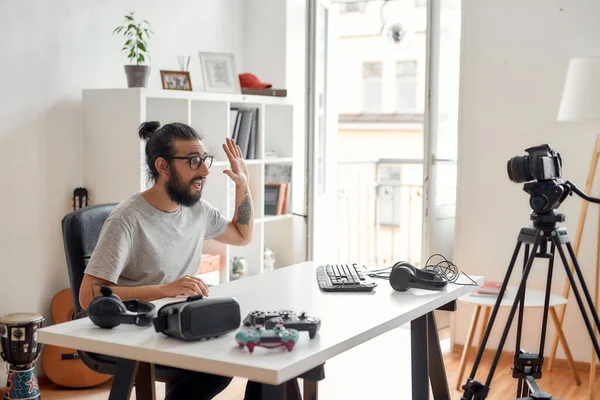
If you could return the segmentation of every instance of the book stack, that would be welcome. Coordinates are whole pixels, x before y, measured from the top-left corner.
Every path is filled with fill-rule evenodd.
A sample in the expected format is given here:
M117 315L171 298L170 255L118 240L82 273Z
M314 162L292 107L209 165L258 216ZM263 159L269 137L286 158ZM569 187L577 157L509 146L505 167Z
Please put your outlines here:
M289 205L290 201L291 183L291 165L285 164L270 164L265 166L265 184L264 215L283 215L288 213L291 208Z
M289 183L265 183L265 192L264 211L265 215L280 215L287 214L288 206Z
M501 282L491 281L484 281L483 285L477 288L473 293L474 295L481 296L496 296L499 294L501 286Z
M259 158L258 151L258 139L257 135L258 127L258 108L248 108L232 107L230 110L230 136L240 148L244 159L255 159Z

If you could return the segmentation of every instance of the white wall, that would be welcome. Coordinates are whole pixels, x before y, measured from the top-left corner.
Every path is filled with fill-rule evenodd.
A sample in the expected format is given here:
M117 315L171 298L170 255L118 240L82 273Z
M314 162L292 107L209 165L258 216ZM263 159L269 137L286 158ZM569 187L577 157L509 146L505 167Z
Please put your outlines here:
M463 0L463 24L461 58L459 173L455 252L455 263L467 273L482 275L491 280L503 280L521 227L529 224L529 197L522 189L522 184L511 183L507 175L506 162L511 157L524 154L527 146L550 143L563 155L563 177L584 187L596 132L600 132L600 123L558 123L556 118L569 57L600 54L600 27L596 21L600 11L600 2L590 0L548 2L544 0L482 2L478 0ZM589 361L592 346L575 299L571 295L564 325L565 333L575 360ZM588 284L593 286L598 207L591 205L579 257ZM537 351L541 324L541 311L528 309L522 346L532 352ZM575 196L567 199L559 209L567 216L566 226L573 240L582 200ZM472 308L460 302L454 325L456 343L464 343L471 316ZM546 273L543 259L534 264L528 287L543 289ZM553 292L562 293L566 277L562 264L556 259ZM506 308L499 315L488 347L496 348L501 330L509 313ZM522 257L517 262L511 283L517 284L522 263ZM553 326L549 323L546 355L553 340ZM514 332L503 349L514 352ZM593 194L600 195L600 184L596 183ZM561 349L557 355L564 357Z
M61 233L61 220L71 209L72 190L81 184L80 133L81 123L80 108L81 88L127 87L123 66L126 60L121 50L123 40L111 32L130 11L151 22L155 34L149 42L152 59L149 87L160 88L159 69L178 69L177 54L181 52L191 55L190 69L193 85L201 84L198 51L234 52L239 70L244 66L243 28L244 0L215 0L131 1L105 0L100 6L94 1L63 1L50 2L23 2L13 1L0 3L0 75L3 79L0 95L0 224L0 315L15 312L40 312L50 321L50 302L57 292L69 286Z

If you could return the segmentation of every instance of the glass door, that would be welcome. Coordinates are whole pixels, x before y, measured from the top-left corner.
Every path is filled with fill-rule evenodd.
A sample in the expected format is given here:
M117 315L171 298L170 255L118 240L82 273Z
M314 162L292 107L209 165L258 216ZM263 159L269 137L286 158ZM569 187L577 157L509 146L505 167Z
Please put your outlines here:
M308 141L309 212L308 225L309 238L308 245L308 259L324 263L335 263L336 247L334 238L337 233L335 224L329 216L335 215L337 191L337 134L337 113L330 94L333 90L330 77L336 61L331 56L334 44L331 38L335 31L335 19L330 11L332 4L327 0L309 0L309 18L308 34L309 50L308 96L307 113L309 130Z
M456 181L458 94L458 71L460 36L460 0L364 0L309 0L309 94L308 98L309 154L309 259L325 262L350 263L355 262L369 266L388 267L399 261L408 261L421 268L434 252L452 259Z
M423 249L423 266L431 256L430 264L436 264L445 260L453 261L457 171L458 139L458 118L461 12L461 0L429 0L428 25L429 29L428 44L429 63L428 68L428 100L426 107L424 178ZM450 327L450 313L436 310L435 314L438 330ZM446 338L446 334L439 336Z
M423 249L423 254L427 257L439 253L452 260L453 254L456 196L458 141L458 115L461 19L461 0L430 0L429 37L430 66L428 67L430 100L426 112L426 154L424 166L425 195Z

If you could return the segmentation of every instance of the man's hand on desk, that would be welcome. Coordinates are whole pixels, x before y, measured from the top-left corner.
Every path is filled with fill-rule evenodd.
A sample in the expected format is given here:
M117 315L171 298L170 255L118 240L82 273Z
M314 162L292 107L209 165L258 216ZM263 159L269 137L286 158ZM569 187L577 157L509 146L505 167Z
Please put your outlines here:
M193 296L199 294L201 294L206 297L209 293L207 284L202 279L192 276L187 275L171 283L159 286L164 297L174 297L183 295L186 296Z

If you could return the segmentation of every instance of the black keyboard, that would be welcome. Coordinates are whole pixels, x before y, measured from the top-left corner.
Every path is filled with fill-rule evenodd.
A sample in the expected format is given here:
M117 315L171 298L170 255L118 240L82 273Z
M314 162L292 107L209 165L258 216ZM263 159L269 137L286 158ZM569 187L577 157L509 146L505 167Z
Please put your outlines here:
M328 264L319 266L318 265L316 273L319 286L323 291L336 292L367 292L371 291L378 285L375 281L366 275L366 270L356 264L349 265L347 264Z

